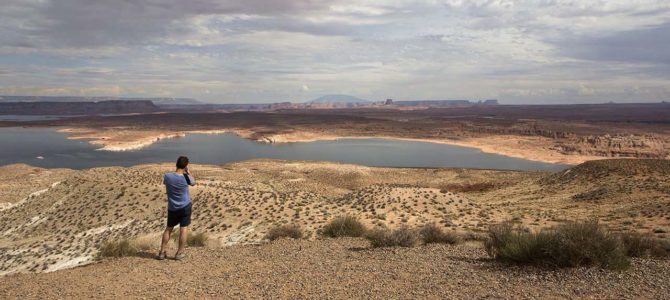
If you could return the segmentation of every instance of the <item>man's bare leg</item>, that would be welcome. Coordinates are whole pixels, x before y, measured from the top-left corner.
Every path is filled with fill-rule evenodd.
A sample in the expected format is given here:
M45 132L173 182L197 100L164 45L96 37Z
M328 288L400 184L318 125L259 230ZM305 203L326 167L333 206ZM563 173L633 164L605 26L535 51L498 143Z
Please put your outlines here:
M187 241L188 227L180 227L179 244L178 249L175 255L176 256L183 253L184 248Z
M166 227L162 237L161 246L159 253L159 255L165 253L167 244L169 241L173 228L174 227Z

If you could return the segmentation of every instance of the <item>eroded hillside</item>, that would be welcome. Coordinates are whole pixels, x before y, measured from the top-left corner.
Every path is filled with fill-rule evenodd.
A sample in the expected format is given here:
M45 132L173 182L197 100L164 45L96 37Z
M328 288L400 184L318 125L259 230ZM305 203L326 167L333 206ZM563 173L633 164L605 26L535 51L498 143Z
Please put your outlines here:
M308 238L315 239L324 223L337 215L350 214L358 216L369 225L419 225L435 222L451 230L466 232L484 231L491 224L508 219L534 228L550 226L566 220L597 218L614 230L634 230L653 233L663 239L670 228L670 183L667 160L614 160L591 162L558 174L485 170L374 168L333 163L257 160L221 166L196 165L192 168L200 184L192 189L194 206L192 230L208 233L214 243L221 246L260 242L273 224L298 223L306 230ZM138 166L130 168L100 168L81 171L63 170L46 170L14 165L0 168L0 190L6 191L1 202L9 203L0 213L0 274L31 271L36 272L51 271L92 262L100 244L108 239L145 237L156 238L165 223L165 198L161 175L172 170L172 164Z

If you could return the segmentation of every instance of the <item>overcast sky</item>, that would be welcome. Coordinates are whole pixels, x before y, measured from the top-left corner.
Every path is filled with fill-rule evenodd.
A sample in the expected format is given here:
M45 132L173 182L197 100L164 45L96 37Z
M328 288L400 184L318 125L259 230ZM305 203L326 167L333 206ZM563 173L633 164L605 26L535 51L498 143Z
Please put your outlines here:
M670 0L612 0L462 1L458 0L424 1L389 0L385 1L348 0L344 1L294 0L0 0L0 95L57 95L155 97L191 97L211 102L232 103L303 101L326 94L348 94L371 100L394 99L479 99L496 98L505 103L539 103L642 102L670 100Z

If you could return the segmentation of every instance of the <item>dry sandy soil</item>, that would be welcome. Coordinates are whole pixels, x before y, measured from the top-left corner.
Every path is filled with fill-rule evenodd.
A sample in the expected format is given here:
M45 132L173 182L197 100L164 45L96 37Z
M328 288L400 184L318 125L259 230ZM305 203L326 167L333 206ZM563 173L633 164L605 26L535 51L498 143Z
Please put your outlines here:
M378 168L322 162L255 160L220 166L197 165L191 166L200 184L192 189L194 203L193 230L208 233L212 245L222 246L262 242L267 231L276 224L296 223L303 227L309 239L314 240L325 223L337 215L353 214L369 225L385 225L392 228L402 225L417 226L434 222L449 230L466 233L484 232L490 224L509 220L537 229L570 220L597 219L614 231L638 231L666 239L670 226L670 160L606 160L589 162L559 173L453 169ZM0 166L0 189L3 193L0 215L0 275L21 272L48 272L91 263L101 242L123 238L145 238L156 243L165 221L165 197L161 174L172 170L172 164L138 166L129 168L114 167L83 170L48 170L22 165Z
M567 298L626 299L667 299L670 294L670 261L662 260L634 259L629 270L618 272L583 268L559 270L551 270L503 265L489 259L480 246L468 244L455 246L435 245L404 248L369 249L367 242L361 239L329 239L316 241L294 240L280 240L258 246L251 245L222 248L191 249L185 261L157 261L149 257L137 257L108 260L84 267L44 274L20 274L7 276L0 281L0 298L9 299L38 298L42 299L129 298L171 298L175 297L225 299L237 298L250 299L370 299L462 299L485 298L552 299Z

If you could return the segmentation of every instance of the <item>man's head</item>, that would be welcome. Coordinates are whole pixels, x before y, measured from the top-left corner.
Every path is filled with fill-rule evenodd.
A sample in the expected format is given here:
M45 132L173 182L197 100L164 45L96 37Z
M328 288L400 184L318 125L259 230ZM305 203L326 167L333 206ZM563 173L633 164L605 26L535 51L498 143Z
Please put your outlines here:
M177 169L184 169L188 166L189 160L186 156L180 156L177 161L176 164Z

